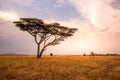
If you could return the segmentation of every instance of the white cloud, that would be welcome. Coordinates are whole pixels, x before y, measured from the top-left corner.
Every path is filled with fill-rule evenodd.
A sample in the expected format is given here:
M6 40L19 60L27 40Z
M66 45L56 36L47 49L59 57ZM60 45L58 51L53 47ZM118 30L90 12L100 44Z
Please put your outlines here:
M0 19L7 21L15 21L19 19L18 15L16 13L8 12L0 11Z
M109 31L110 30L112 32L116 32L120 31L120 29L117 28L120 26L119 19L120 21L120 10L115 10L117 9L112 8L110 4L113 0L68 0L75 8L79 13L81 15L86 19L85 22L88 23L86 22L93 24L93 26L98 28L101 29L106 29L108 27L110 27ZM117 18L113 17L116 16L117 16Z

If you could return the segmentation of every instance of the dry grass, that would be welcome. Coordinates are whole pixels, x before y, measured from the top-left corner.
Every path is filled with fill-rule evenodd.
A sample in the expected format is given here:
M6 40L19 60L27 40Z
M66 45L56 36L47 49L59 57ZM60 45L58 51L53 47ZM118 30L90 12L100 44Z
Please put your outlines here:
M97 56L93 59L90 59L89 56L56 56L48 57L50 56L45 56L40 59L35 59L35 57L31 56L23 56L25 57L17 56L0 56L0 80L120 80L120 56Z

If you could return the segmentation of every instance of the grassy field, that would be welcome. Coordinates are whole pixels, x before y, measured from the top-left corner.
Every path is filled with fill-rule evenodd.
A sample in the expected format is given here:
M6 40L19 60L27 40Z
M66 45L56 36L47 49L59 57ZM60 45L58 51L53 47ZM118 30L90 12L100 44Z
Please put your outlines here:
M90 59L89 56L55 56L49 57L51 56L45 56L40 59L35 59L35 57L31 56L0 56L0 80L120 80L120 56L97 56L93 59Z

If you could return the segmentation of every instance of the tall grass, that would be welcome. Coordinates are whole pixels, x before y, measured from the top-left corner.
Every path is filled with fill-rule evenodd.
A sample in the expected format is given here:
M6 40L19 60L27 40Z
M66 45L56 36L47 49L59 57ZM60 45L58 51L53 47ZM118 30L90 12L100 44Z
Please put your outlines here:
M0 80L120 80L120 56L95 56L95 58L94 59L90 59L89 56L56 56L48 57L50 56L45 56L40 59L35 59L35 57L31 56L23 56L25 57L17 56L0 56Z

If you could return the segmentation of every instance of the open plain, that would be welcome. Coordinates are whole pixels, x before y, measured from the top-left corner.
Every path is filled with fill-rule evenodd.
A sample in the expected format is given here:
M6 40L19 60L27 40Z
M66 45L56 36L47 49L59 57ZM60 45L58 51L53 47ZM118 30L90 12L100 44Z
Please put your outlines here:
M120 80L120 56L95 56L94 59L89 56L44 56L40 59L36 59L35 56L0 56L0 80Z

